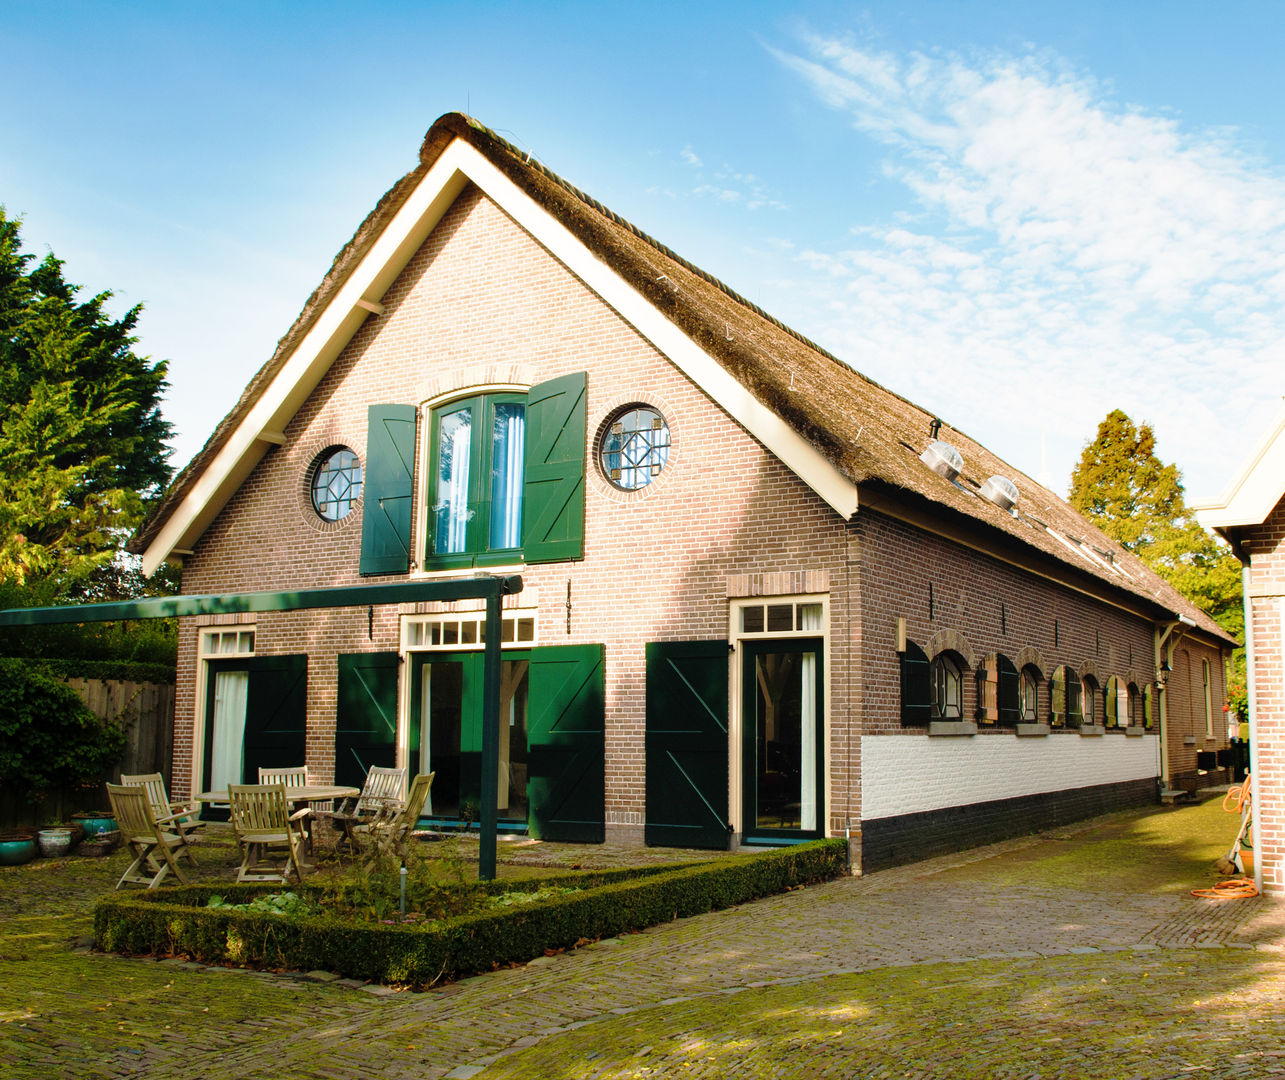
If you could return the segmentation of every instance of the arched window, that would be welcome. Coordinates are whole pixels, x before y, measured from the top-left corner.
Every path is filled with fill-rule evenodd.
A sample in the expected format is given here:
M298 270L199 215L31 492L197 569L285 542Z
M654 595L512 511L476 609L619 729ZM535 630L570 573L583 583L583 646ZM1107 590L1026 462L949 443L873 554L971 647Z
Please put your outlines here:
M1083 711L1084 723L1091 725L1102 722L1100 690L1096 679L1090 675L1085 675L1082 680Z
M1130 726L1143 726L1142 703L1142 695L1136 683L1129 683L1127 687L1127 710L1128 722Z
M1081 683L1074 670L1062 664L1054 670L1050 683L1050 725L1055 728L1079 728L1083 717L1081 703Z
M946 720L961 720L963 713L963 683L962 674L964 667L961 656L953 652L946 651L937 655L933 660L931 666L933 719Z
M1034 664L1028 664L1022 669L1020 677L1019 695L1020 721L1031 723L1038 722L1039 716L1039 687L1043 679L1039 670Z
M1019 674L1014 664L1005 655L996 653L986 658L977 671L977 702L976 717L979 723L1011 725L1016 724L1020 717L1020 703Z

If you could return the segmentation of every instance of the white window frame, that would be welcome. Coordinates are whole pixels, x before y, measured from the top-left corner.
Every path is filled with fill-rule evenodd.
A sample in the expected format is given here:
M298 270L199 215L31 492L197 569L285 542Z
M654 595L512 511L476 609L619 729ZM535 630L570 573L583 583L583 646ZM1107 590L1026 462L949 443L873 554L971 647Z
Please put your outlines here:
M197 681L192 722L192 765L190 798L200 791L201 779L204 775L205 731L207 700L210 685L209 661L239 658L249 659L256 655L257 627L256 623L229 623L198 627L197 658Z
M744 837L742 772L743 710L740 673L742 660L738 642L746 640L771 640L796 638L821 638L823 657L822 713L823 723L821 750L827 765L824 772L823 815L820 827L822 836L829 834L829 819L833 813L833 764L831 752L832 698L831 688L833 683L830 642L830 594L790 594L729 599L728 638L730 645L728 667L729 703L729 816L734 832ZM790 630L766 630L767 606L795 605ZM760 631L742 631L744 610L758 606L764 608L764 629ZM799 606L820 605L819 629L800 628L803 621Z

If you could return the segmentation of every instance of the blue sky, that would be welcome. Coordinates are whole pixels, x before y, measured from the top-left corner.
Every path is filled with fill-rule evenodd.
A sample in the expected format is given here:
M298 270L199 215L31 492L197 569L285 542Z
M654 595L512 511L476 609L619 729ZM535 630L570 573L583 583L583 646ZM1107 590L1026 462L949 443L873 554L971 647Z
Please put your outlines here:
M22 218L26 249L60 256L72 281L117 292L117 309L143 302L139 351L169 361L176 466L201 447L377 198L414 163L421 136L442 112L467 111L651 234L878 381L930 409L1059 492L1099 421L1114 407L1155 425L1161 456L1182 468L1190 502L1218 495L1278 410L1285 385L1285 144L1279 59L1285 5L1239 3L742 3L6 4L0 30L6 73L0 204Z

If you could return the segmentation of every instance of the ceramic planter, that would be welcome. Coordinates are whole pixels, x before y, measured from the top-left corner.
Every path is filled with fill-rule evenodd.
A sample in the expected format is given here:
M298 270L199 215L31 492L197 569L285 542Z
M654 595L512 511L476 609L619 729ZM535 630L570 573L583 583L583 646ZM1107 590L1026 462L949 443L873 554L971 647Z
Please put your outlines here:
M95 837L105 833L117 831L117 824L114 818L108 812L84 812L73 815L73 819L83 827L86 840L91 840Z
M40 852L43 856L51 858L65 855L70 851L72 844L72 832L69 828L61 827L55 827L38 830L37 839Z
M29 861L37 855L37 844L35 838L22 834L8 833L0 835L0 865L5 866L20 865Z

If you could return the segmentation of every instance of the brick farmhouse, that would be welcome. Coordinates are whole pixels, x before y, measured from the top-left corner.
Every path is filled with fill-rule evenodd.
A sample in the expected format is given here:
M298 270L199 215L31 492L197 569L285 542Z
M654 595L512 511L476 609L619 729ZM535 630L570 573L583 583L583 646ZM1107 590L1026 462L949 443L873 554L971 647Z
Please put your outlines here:
M1158 785L1201 782L1226 744L1223 661L1233 643L1209 618L1062 501L958 430L842 363L468 118L451 113L428 131L417 166L386 194L337 258L294 325L133 542L148 569L180 559L185 594L221 594L520 573L524 590L504 600L498 812L504 827L545 838L717 847L850 835L856 866L873 869L1157 798ZM257 765L306 763L316 778L357 784L372 763L436 772L429 815L443 826L477 818L480 787L481 603L457 601L182 619L173 787L192 793L256 775Z

